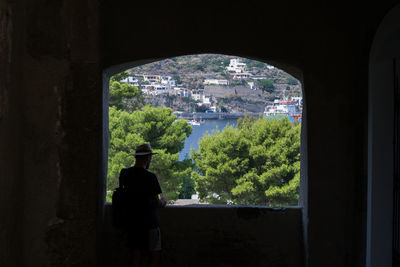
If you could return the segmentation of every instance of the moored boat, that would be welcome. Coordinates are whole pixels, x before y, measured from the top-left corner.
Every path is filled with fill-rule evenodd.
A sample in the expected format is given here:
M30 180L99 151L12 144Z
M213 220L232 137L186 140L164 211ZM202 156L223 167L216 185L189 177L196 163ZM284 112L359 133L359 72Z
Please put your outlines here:
M302 99L300 96L289 101L288 100L284 100L276 99L272 105L268 105L265 107L264 114L266 118L281 118L286 117L292 122L296 121L301 123L302 119Z

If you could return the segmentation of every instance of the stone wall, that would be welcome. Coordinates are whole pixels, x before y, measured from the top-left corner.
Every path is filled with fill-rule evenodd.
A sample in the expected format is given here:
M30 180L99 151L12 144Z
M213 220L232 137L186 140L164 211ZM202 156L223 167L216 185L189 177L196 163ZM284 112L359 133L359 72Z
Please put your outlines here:
M99 181L101 176L102 140L102 71L100 51L99 1L58 1L30 0L14 1L0 2L0 70L1 74L0 91L0 210L0 266L97 266L96 233L99 220L101 188Z
M23 170L21 166L23 162L23 146L21 141L23 125L22 121L23 112L19 107L21 103L23 92L18 75L15 71L22 67L21 53L21 36L20 31L22 30L21 15L14 11L18 5L12 1L1 1L0 4L0 191L0 218L0 266L21 266L23 261L19 254L22 249L23 228L23 224L21 220L23 217L23 196L21 196L23 191Z
M226 86L210 85L206 85L208 86L204 86L204 91L205 95L211 95L218 98L233 95L241 96L241 97L253 100L263 100L265 99L265 95L264 95L262 90L256 89L258 90L253 90L250 88L246 86Z
M201 207L169 207L159 210L160 227L162 231L162 262L161 266L166 267L202 266L213 267L221 266L230 267L254 266L283 267L299 267L304 266L301 208L280 208L252 207L206 206L202 205ZM104 265L118 267L128 263L129 259L129 251L125 249L118 234L112 227L110 223L110 206L106 206L106 211L104 247Z

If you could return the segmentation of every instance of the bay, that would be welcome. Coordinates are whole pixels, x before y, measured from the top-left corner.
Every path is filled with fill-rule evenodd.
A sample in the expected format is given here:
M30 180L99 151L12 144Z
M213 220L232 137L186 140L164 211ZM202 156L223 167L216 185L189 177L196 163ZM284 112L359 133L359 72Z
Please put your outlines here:
M212 134L213 130L217 129L221 131L227 126L231 126L236 127L237 119L228 119L226 120L204 120L204 123L197 125L192 125L193 130L190 136L186 138L185 143L183 150L179 154L179 160L182 160L186 158L190 158L190 151L192 148L198 151L198 143L203 136L207 133Z

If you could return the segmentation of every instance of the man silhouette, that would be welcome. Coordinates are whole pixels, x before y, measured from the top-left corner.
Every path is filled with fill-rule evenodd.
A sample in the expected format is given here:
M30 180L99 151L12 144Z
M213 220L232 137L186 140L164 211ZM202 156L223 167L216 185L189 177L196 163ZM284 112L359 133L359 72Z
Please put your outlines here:
M136 153L128 154L135 156L136 160L135 165L129 168L125 168L121 170L119 179L120 185L126 188L128 194L129 208L128 223L125 232L127 239L127 246L132 249L133 257L133 266L139 266L144 254L150 253L149 266L158 266L161 252L161 239L159 226L156 212L156 208L165 207L166 202L162 197L160 200L159 196L162 192L157 178L155 174L147 170L151 164L152 155L157 154L152 152L150 144L143 144L136 147Z

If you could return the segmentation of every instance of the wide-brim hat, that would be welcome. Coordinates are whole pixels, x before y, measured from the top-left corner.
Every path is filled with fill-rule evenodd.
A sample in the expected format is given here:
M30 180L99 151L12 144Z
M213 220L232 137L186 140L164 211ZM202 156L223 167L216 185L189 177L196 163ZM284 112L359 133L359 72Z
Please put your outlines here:
M136 156L152 155L159 154L157 153L153 153L151 148L150 144L143 144L136 147L136 152L134 153L129 154L129 155Z

